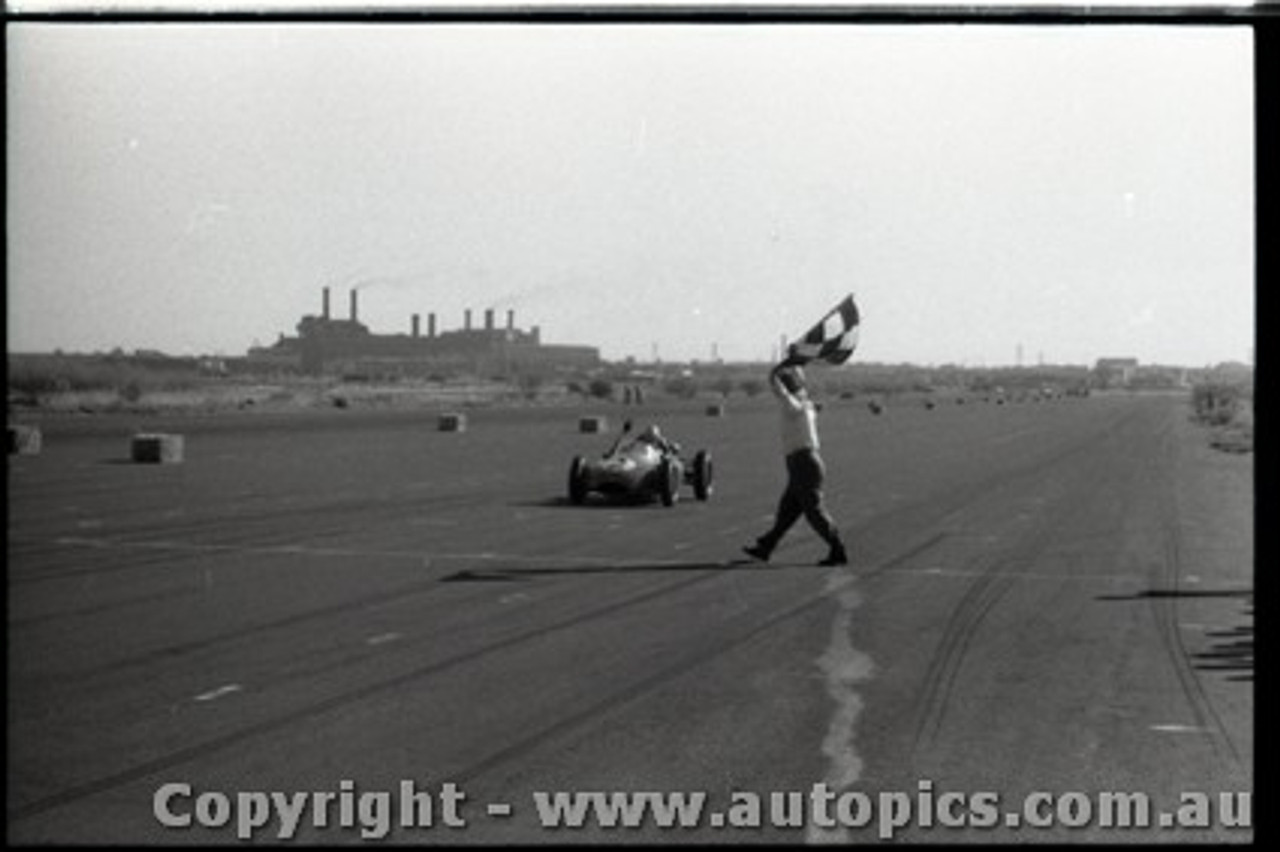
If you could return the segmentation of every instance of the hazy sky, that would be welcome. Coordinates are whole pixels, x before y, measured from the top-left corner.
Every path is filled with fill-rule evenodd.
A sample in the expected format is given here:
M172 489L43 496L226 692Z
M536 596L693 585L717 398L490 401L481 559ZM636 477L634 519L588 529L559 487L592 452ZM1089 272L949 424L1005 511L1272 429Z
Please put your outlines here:
M851 290L864 314L857 360L1013 364L1020 343L1026 362L1087 363L1106 355L1194 365L1248 358L1254 331L1254 127L1252 33L1247 27L722 25L634 26L311 24L21 24L8 27L8 332L11 351L158 348L169 352L241 354L319 311L321 287L332 286L335 314L346 315L348 288L361 287L361 317L376 333L408 332L411 313L437 312L441 329L461 327L464 309L515 309L518 327L541 326L544 342L598 344L606 357L703 358L768 359L782 334L797 336Z

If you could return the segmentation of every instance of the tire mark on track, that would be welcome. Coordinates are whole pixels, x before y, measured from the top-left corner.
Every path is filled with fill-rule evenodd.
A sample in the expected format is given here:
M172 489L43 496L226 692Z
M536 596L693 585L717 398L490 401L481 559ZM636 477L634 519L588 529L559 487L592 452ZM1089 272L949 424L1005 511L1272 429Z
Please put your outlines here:
M145 778L160 772L365 700L512 647L610 615L627 608L721 576L724 571L713 571L633 595L605 606L524 631L508 638L363 686L232 731L224 735L145 761L106 776L77 784L10 809L7 814L10 826L14 823Z
M72 534L37 540L11 539L11 548L18 548L14 553L38 556L69 544L122 548L131 546L141 550L174 543L170 550L176 553L183 549L174 542L196 536L213 534L214 540L199 544L190 544L186 549L192 553L261 548L265 554L273 546L284 547L302 540L313 542L367 531L366 518L373 516L381 523L394 525L398 518L417 516L428 506L444 503L465 515L469 510L491 505L491 500L482 495L418 498L411 502L361 499L288 507L272 511L190 518L178 523L114 524L111 528L112 538L93 538ZM10 585L23 585L73 577L163 566L172 563L173 555L148 560L140 559L121 565L79 567L63 570L13 573L9 578ZM307 520L307 526L292 530L280 528L281 519L291 517ZM331 514L340 516L345 523L314 523L317 519ZM129 537L157 533L167 536L162 542ZM389 505L399 510L394 514L383 511Z
M957 607L952 611L936 652L925 675L925 692L915 734L914 747L917 752L922 746L933 743L946 716L962 664L978 628L995 605L1013 586L1017 576L999 570L1001 563L997 560L971 584Z
M1189 708L1196 721L1196 728L1215 733L1209 740L1215 752L1223 756L1223 742L1232 761L1238 764L1242 759L1227 729L1190 661L1190 656L1179 626L1180 562L1176 545L1172 542L1166 547L1165 558L1169 587L1174 594L1166 596L1151 596L1148 603L1155 620L1161 641Z
M823 589L758 623L753 624L697 653L682 658L677 662L620 689L601 700L572 715L562 718L538 731L496 751L453 774L464 784L472 782L482 775L520 758L565 736L572 730L637 700L646 694L746 644L760 635L810 611L817 606L830 605L829 590Z
M254 637L317 620L328 618L394 601L441 592L449 588L440 576L433 575L428 579L399 586L383 592L312 609L263 622L164 647L95 667L86 677L96 677L139 667L159 661L176 659L221 645L238 643ZM535 557L531 561L559 563L569 561L592 565L606 565L612 570L625 571L629 563L622 560L610 561L600 557ZM430 557L433 561L456 560L475 561L510 560L519 558L508 554L489 555L471 554L435 554ZM220 546L195 546L172 544L173 549L224 552L242 552L246 549ZM273 554L315 555L327 552L273 547L263 548L261 552ZM642 560L646 567L661 565L681 566L687 563L676 560ZM425 557L421 552L387 552L380 555L410 557L419 560ZM131 543L126 546L169 548L171 542ZM370 555L366 551L333 550L331 556ZM718 566L707 564L699 570L716 571ZM477 589L476 595L486 594L484 590Z
M34 627L67 619L75 619L95 616L125 608L137 606L186 597L197 592L189 588L176 588L124 599L83 606L74 609L36 614L31 616L9 618L9 630Z
M732 573L732 566L724 567L637 594L585 613L581 613L522 632L502 640L262 720L198 744L164 754L106 776L76 784L8 810L9 825L146 778L156 774L394 690L513 647L614 614L622 610ZM831 605L832 588L828 586L781 612L671 666L631 684L590 707L557 722L468 766L457 776L466 782L534 749L601 714L628 703L663 684L734 649L773 628L822 605ZM870 570L881 571L904 560L899 554ZM924 549L919 543L912 550Z
M1210 739L1214 752L1223 758L1223 747L1233 763L1241 764L1242 758L1229 732L1193 665L1181 628L1180 603L1183 566L1178 493L1169 468L1166 464L1160 470L1164 482L1157 492L1161 498L1158 503L1162 527L1164 583L1173 594L1148 597L1148 602L1167 656L1198 728L1215 733ZM1161 456L1171 463L1176 463L1178 450L1172 422L1166 419L1160 442Z
M935 742L948 713L960 674L969 650L981 626L995 606L1022 578L1023 571L1035 564L1043 553L1060 542L1068 529L1092 507L1089 500L1073 499L1079 491L1099 489L1100 482L1085 477L1085 466L1067 466L1071 479L1055 502L1066 507L1055 512L1055 520L1047 534L1025 532L1010 546L993 557L979 556L969 562L977 569L977 575L951 613L924 678L924 697L918 713L913 749L916 753ZM1111 439L1134 420L1131 415L1109 425L1094 440ZM1042 474L1043 470L1060 466L1072 453L1053 456L1028 473ZM1116 470L1107 469L1104 476L1111 481L1117 476ZM1048 505L1041 503L1041 511L1049 512Z
M672 584L549 624L537 627L477 649L338 694L240 728L213 739L146 760L118 772L75 785L12 808L8 813L11 824L142 779L157 773L376 696L488 655L610 614L652 598L672 593L678 589L725 575L725 571L716 571ZM538 746L550 736L561 734L605 711L633 700L661 684L719 656L771 628L818 605L831 605L826 589L783 612L691 658L687 658L628 687L568 719L562 719L541 733L505 748L467 769L470 778ZM946 502L966 506L974 494L986 492L994 483L1004 484L1031 475L1048 463L1039 463L1030 469L996 474ZM910 558L899 554L869 572L882 573ZM1088 447L1086 442L1054 454L1053 460L1064 459ZM916 545L918 553L945 537L941 532L925 543ZM931 496L918 502L927 505L937 499Z

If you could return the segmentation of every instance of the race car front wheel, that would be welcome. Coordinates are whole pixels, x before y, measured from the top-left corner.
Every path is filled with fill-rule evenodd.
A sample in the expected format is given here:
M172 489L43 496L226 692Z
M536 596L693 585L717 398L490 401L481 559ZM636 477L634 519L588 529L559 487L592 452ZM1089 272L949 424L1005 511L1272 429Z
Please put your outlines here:
M570 502L576 505L580 505L585 501L587 494L586 471L585 467L586 463L582 456L575 456L571 464L568 479L568 490Z
M713 464L709 452L702 450L697 453L693 461L693 486L695 498L699 501L706 501L712 492L713 484Z
M679 489L681 482L681 471L671 459L667 458L661 462L659 470L659 483L660 495L663 505L669 507L673 506L679 500Z

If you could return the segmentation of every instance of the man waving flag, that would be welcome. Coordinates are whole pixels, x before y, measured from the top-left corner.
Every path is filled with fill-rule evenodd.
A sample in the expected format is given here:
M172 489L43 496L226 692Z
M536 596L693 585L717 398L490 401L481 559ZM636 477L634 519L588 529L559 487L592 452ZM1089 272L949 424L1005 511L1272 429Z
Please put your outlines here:
M838 365L844 363L851 356L858 342L859 313L851 293L800 339L789 345L786 362L793 365L802 365L814 360L819 360Z

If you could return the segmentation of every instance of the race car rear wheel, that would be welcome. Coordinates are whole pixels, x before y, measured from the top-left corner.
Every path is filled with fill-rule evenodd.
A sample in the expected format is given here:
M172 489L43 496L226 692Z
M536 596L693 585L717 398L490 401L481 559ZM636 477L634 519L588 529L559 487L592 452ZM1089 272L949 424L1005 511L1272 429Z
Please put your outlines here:
M695 498L699 501L707 501L713 489L713 476L714 472L712 459L708 451L702 450L697 453L693 461L693 486Z
M664 458L659 466L658 477L659 493L664 506L671 507L679 500L679 489L681 482L681 471L670 458Z
M582 456L575 456L572 461L568 478L568 491L570 502L576 505L580 505L586 500L587 492L586 471L585 467L586 463Z

